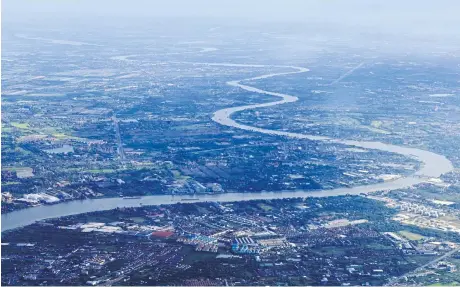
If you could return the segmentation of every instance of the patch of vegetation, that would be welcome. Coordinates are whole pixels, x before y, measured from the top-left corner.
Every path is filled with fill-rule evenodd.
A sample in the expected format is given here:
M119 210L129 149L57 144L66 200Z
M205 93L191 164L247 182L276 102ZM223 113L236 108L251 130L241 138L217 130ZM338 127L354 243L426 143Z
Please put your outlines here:
M19 129L29 129L29 124L27 123L12 122L10 123L11 125L12 126Z
M259 203L258 206L265 211L269 211L273 209L272 207L268 205L263 203Z
M112 169L90 169L92 170L88 170L88 172L97 174L100 173L113 173L117 171L118 170Z
M413 240L416 241L420 240L424 238L425 237L421 235L416 233L405 230L401 230L403 231L398 231L398 234L409 240Z
M10 181L12 182L2 182L1 185L3 186L16 185L20 184L20 182Z

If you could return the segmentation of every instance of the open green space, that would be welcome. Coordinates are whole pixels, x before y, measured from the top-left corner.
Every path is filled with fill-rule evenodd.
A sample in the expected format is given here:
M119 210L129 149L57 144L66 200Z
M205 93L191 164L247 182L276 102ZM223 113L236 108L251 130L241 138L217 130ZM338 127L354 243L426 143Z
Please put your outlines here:
M404 230L400 231L397 232L397 233L405 238L409 240L413 240L416 241L421 240L426 237L419 234Z
M9 123L12 124L10 125L19 129L29 129L29 124L27 123L13 122Z

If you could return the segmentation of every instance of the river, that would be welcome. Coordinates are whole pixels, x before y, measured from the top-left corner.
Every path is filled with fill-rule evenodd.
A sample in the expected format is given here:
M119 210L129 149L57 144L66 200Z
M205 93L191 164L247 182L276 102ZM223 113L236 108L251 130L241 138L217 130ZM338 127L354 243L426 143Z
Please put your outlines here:
M232 114L237 112L295 102L299 99L295 96L267 91L240 83L244 81L257 80L278 76L309 72L308 68L289 66L270 66L295 70L288 72L267 74L237 81L228 81L227 85L239 88L251 92L269 95L280 98L276 101L259 104L254 104L222 109L214 113L212 120L222 125L249 131L290 138L323 141L368 149L373 149L395 153L415 158L421 162L421 168L410 176L391 181L376 184L337 189L310 191L286 191L251 193L226 193L213 195L209 194L193 196L164 195L146 196L136 199L110 198L89 199L67 202L51 205L44 205L20 210L2 215L1 231L4 231L28 225L40 220L102 210L108 210L120 207L137 207L141 205L151 205L170 204L182 202L197 202L210 201L225 202L264 199L277 199L299 197L320 197L368 193L384 190L392 190L406 188L424 182L428 178L438 177L453 170L453 165L445 156L424 150L371 141L362 141L335 139L327 137L266 129L238 123L231 118ZM245 67L267 67L264 65L255 65L220 63L192 63L199 65ZM186 198L195 199L194 201L182 201Z

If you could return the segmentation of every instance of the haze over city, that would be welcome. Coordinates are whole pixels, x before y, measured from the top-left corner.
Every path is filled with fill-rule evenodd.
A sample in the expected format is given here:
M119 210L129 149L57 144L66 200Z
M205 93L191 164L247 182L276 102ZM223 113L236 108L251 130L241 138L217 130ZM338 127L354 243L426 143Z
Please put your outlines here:
M235 286L257 285L372 286L454 285L460 284L460 85L459 1L335 1L249 1L237 0L107 1L7 0L2 2L2 160L1 173L2 205L2 286L58 285Z

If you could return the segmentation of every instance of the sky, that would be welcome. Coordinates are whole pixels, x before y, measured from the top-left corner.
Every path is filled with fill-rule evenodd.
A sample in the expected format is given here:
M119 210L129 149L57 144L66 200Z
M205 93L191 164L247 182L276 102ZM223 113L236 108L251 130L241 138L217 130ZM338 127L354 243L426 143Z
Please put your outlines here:
M460 0L454 0L2 0L2 25L7 27L11 23L26 22L38 25L52 21L63 21L77 25L79 20L91 25L92 21L115 21L122 18L132 21L139 21L146 18L151 19L168 17L210 19L235 23L242 21L275 22L294 22L306 25L320 22L335 25L339 28L347 27L358 32L362 29L372 29L377 32L430 37L434 35L438 38L460 38L459 28L460 24Z
M458 15L460 8L460 1L456 0L3 0L3 16L46 20L46 17L57 16L94 16L101 15L117 17L144 17L148 16L179 17L202 17L239 18L266 21L307 21L315 19L344 22L352 24L371 24L388 25L404 23L408 25L419 22L429 22L435 25L452 21L460 22Z

